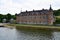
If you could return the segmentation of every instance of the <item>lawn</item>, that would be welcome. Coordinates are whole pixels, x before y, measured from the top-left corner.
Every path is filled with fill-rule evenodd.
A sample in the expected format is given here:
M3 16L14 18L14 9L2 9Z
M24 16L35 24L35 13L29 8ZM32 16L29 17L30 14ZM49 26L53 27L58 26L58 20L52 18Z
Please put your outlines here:
M35 29L41 30L39 29L50 30L59 30L60 32L60 26L56 26L50 25L43 25L35 24L37 25L33 24L6 24L10 26L16 27L16 29L20 29L24 30L24 29L28 30L32 29L30 30L37 30Z
M58 18L60 18L60 16L55 16Z

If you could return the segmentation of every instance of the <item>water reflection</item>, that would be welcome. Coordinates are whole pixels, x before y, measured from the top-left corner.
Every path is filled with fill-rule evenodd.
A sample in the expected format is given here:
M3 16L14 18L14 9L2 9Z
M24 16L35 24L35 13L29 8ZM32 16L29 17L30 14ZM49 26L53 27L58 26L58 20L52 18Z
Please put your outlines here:
M18 37L16 38L19 40L19 39L22 40L52 40L52 36L53 38L52 34L51 30L50 32L46 31L41 31L43 30L37 31L28 31L20 30L22 31L18 30L16 32Z
M0 40L15 40L16 38L15 29L4 28L0 27Z
M54 38L54 40L60 40L60 32L53 32Z
M47 31L43 30L38 30L40 31L36 30L32 31L33 30L28 31L24 30L19 30L6 28L0 28L0 40L60 40L60 32Z

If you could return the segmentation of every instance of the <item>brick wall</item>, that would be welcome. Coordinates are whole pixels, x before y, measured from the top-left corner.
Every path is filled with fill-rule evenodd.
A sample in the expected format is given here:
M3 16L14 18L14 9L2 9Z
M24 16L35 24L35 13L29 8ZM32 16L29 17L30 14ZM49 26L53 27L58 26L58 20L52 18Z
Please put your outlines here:
M30 12L32 13L28 13L24 16L20 16L22 15L16 17L16 21L19 23L32 24L53 24L53 12L42 13L38 12Z

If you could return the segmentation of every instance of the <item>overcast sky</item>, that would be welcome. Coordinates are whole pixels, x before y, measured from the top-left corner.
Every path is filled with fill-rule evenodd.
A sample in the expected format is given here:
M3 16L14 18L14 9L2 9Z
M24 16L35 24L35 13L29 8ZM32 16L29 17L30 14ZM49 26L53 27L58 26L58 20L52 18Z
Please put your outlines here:
M56 10L54 9L59 9L60 7L60 0L0 0L0 14L5 14L9 13L13 14L21 12L21 10L24 11L28 10L29 11L34 10L32 9L37 10L41 10L42 8L47 9L49 9L51 3L52 9Z

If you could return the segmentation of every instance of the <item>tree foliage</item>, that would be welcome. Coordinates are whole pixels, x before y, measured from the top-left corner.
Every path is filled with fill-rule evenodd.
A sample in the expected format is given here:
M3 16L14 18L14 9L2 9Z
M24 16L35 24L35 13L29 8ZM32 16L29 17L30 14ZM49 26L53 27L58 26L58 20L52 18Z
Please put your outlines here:
M0 14L0 22L3 22L3 19L6 19L6 22L9 22L12 17L15 21L16 17L15 15L12 15L9 13L5 15Z
M60 16L60 9L56 10L54 10L54 15L56 16Z

